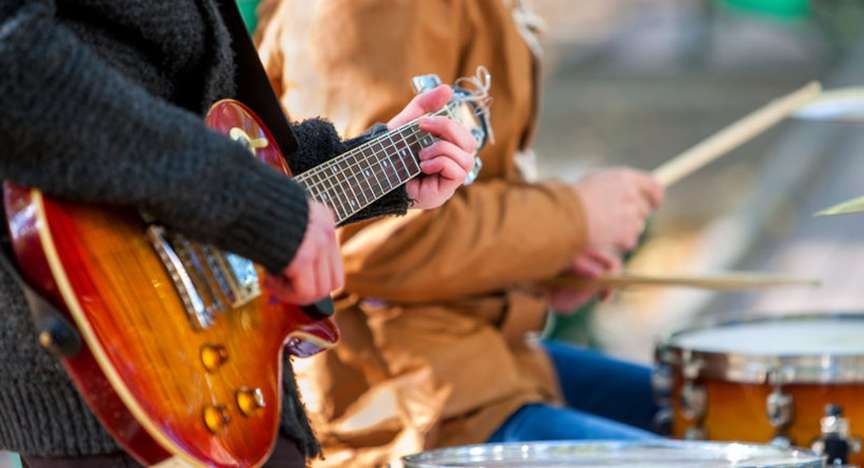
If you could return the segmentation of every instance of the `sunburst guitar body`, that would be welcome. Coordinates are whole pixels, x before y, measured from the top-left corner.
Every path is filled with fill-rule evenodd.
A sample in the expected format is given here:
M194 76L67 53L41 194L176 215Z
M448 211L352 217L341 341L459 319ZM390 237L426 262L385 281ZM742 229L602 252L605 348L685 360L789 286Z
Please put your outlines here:
M263 465L273 447L278 429L281 403L283 350L298 356L309 356L338 342L338 330L329 319L312 318L295 305L285 303L270 295L263 283L266 273L262 268L238 256L190 241L149 221L135 211L64 201L6 182L4 198L15 253L25 279L69 317L86 345L76 356L64 358L64 366L87 403L115 439L139 461L148 465L177 462L197 466L246 467ZM206 118L207 126L247 145L254 156L275 169L290 175L278 148L263 125L248 109L236 101L224 100L214 105Z

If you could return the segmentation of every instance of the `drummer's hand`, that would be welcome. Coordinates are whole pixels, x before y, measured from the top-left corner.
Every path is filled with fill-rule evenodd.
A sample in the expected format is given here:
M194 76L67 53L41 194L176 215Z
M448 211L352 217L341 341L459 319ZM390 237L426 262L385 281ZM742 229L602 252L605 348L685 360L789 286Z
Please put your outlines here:
M598 278L603 275L617 272L621 270L623 264L617 254L593 248L587 248L575 258L571 266L570 273L589 280ZM559 289L548 292L548 302L552 310L565 316L572 313L596 296L603 300L607 300L613 292L609 289L600 289L591 287L580 289Z
M455 121L442 116L429 116L420 119L420 130L437 137L438 141L420 151L419 157L422 174L405 184L407 194L414 202L411 208L422 209L429 209L438 207L448 200L463 183L474 165L474 154L477 149L477 143L468 130ZM447 104L452 96L452 89L444 84L417 96L403 110L387 124L388 129L394 129L424 115L437 111Z
M646 219L661 203L664 195L662 186L648 173L626 168L604 169L587 176L574 184L574 188L581 198L585 212L589 247L602 249L612 247L621 252L629 251L636 247L639 238L645 226Z

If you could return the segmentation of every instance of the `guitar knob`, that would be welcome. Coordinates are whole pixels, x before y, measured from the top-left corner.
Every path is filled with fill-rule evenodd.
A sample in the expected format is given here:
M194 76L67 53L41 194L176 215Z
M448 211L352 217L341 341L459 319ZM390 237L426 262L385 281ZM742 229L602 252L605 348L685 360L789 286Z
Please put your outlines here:
M214 405L205 407L203 414L203 419L206 427L211 433L216 434L222 430L231 420L226 408L222 405Z
M265 407L265 402L263 394L260 388L251 389L244 387L236 392L236 403L242 414L246 416L250 416L260 409Z
M228 353L224 346L218 345L203 345L200 351L200 359L205 369L209 372L213 372L223 365L228 361Z

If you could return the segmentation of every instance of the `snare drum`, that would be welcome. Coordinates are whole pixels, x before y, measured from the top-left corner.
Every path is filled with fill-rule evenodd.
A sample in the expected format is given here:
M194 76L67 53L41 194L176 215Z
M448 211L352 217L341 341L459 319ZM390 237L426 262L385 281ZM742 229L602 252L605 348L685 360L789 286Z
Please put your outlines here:
M828 456L830 461L836 459L863 464L858 435L864 433L864 315L818 315L765 318L681 331L670 336L657 347L654 386L658 401L665 410L660 412L660 419L665 419L672 435L679 438L727 441L766 442L811 448Z
M518 468L589 467L605 466L612 467L667 468L777 468L781 467L792 468L825 467L823 459L814 453L776 447L733 443L719 443L678 441L634 442L563 441L557 442L513 443L466 446L434 450L402 458L406 468L482 467L487 468Z

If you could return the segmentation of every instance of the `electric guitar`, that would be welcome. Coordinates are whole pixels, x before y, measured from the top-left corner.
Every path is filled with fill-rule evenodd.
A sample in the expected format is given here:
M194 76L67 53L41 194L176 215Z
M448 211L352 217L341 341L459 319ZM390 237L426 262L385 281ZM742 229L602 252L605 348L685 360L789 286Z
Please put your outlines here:
M279 301L264 285L265 270L245 258L190 240L131 210L69 202L52 198L35 189L4 183L4 201L14 250L26 282L61 309L85 344L76 355L63 357L63 364L90 407L119 444L142 463L224 467L250 467L263 465L274 446L281 410L283 350L302 358L336 345L340 333L331 319L308 315L298 306ZM436 139L421 131L416 121L382 135L296 177L312 197L332 207L340 223L420 173L418 151ZM290 175L279 149L266 128L251 110L235 100L216 102L205 119L208 126L245 145L258 160ZM465 93L460 93L438 113L459 121L477 135L484 136L485 117Z

